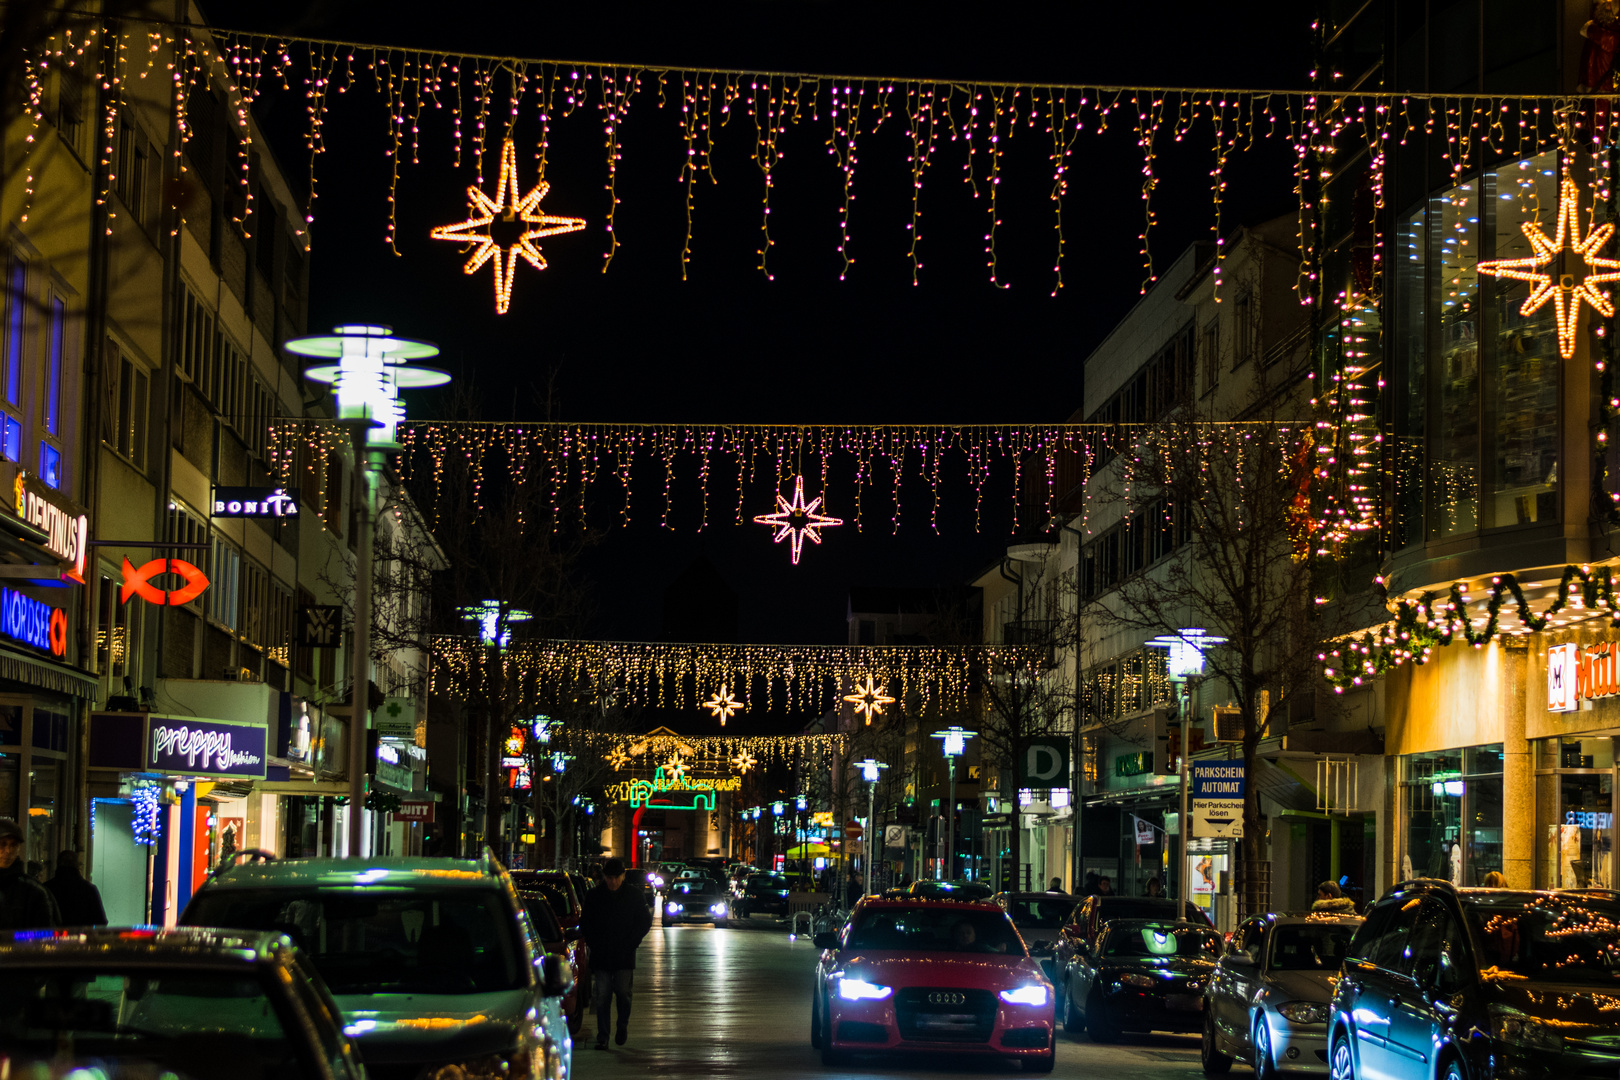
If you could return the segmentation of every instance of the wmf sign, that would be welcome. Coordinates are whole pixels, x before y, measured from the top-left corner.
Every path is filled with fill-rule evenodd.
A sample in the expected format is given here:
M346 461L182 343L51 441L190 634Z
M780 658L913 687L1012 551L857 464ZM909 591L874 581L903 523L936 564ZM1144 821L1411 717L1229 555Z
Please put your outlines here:
M1068 788L1070 784L1069 763L1070 742L1067 738L1027 739L1018 758L1018 783L1020 788Z

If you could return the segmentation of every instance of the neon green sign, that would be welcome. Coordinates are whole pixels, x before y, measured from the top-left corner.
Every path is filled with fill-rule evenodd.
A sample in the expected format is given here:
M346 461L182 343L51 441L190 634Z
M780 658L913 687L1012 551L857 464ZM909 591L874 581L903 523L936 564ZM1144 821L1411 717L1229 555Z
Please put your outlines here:
M702 809L713 811L715 807L715 792L740 790L742 780L738 777L714 779L693 778L683 774L673 779L666 778L663 768L658 768L651 781L641 779L621 782L608 786L605 794L612 801L629 803L632 808L646 806L667 809ZM670 793L690 793L691 799L682 801Z

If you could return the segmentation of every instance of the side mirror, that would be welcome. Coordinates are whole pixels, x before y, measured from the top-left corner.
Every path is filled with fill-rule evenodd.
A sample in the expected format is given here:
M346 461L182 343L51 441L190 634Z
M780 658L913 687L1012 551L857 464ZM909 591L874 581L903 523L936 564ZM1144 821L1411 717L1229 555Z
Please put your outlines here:
M579 928L576 925L563 928L563 936L565 941L576 941L580 939L581 935Z
M1226 961L1234 966L1253 967L1257 965L1257 960L1253 953L1244 949L1234 949L1225 956Z
M554 954L546 954L542 960L542 995L548 997L561 997L573 990L575 985L575 979L572 966L564 957Z
M836 950L839 946L838 933L833 931L822 931L814 934L812 941L817 948L825 950Z

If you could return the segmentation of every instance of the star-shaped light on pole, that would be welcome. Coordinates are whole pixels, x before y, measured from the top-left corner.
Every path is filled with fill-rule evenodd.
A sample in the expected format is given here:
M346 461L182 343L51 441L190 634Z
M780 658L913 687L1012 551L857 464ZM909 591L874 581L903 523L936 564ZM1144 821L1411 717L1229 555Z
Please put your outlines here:
M873 717L882 714L884 705L895 703L895 699L885 693L885 688L876 686L872 675L866 675L864 686L857 687L856 692L848 695L844 695L843 700L854 705L856 714L864 714L866 724L870 725Z
M534 241L545 237L579 231L586 226L585 219L544 214L539 211L539 203L549 191L549 184L542 180L520 198L514 142L509 138L504 141L496 193L493 200L473 184L467 188L469 215L463 222L432 228L431 238L474 245L463 272L471 274L493 259L497 314L508 312L516 259L521 258L537 270L545 270L547 263ZM491 227L498 213L505 222L519 221L527 226L514 241L505 247L492 236Z
M1606 318L1616 314L1608 293L1597 288L1601 284L1620 280L1620 261L1599 255L1615 230L1610 222L1594 228L1580 241L1578 191L1573 180L1566 176L1562 181L1555 235L1549 239L1538 222L1524 222L1520 228L1535 250L1534 256L1478 262L1476 269L1480 273L1524 281L1533 287L1519 310L1524 317L1536 312L1550 298L1554 301L1560 357L1567 359L1574 354L1576 324L1583 301ZM1555 275L1548 269L1566 249L1582 258L1587 271L1578 285L1573 274Z
M770 525L778 531L772 541L779 543L785 539L791 539L792 564L797 565L800 559L803 541L807 538L818 546L822 541L819 531L821 528L842 525L844 520L818 513L822 503L821 495L806 505L804 498L803 475L794 477L794 496L791 503L778 492L776 496L778 508L775 513L754 516L754 523Z
M742 703L734 698L726 684L722 684L718 691L707 701L703 703L720 722L722 728L733 712L739 711L742 707Z

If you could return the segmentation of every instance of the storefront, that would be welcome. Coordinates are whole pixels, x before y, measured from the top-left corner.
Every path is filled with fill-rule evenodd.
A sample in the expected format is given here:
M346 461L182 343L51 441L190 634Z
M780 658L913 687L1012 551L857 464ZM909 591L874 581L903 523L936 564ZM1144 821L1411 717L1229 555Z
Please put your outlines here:
M1125 895L1147 895L1150 881L1157 880L1169 895L1177 886L1173 855L1180 785L1169 754L1166 709L1158 708L1122 719L1114 729L1088 734L1084 740L1086 761L1083 766L1082 857L1077 886L1082 888L1088 874L1109 878L1113 893Z

